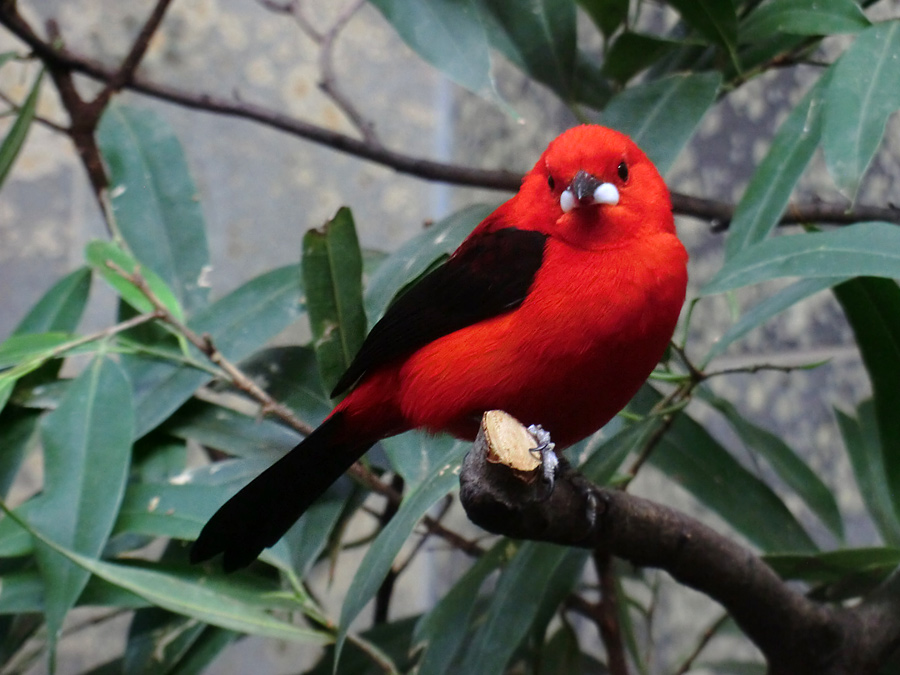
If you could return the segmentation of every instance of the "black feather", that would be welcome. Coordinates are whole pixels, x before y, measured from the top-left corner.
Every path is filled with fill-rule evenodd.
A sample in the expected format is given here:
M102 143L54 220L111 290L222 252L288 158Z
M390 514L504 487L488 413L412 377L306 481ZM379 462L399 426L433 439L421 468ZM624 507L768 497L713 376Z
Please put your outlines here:
M512 228L503 228L466 240L450 259L425 276L397 299L370 332L353 361L332 392L334 398L349 389L370 370L413 352L439 338L478 322L499 315L516 308L524 301L542 263L546 237L543 233Z
M223 553L223 570L230 572L250 564L267 547L274 545L313 502L319 497L370 447L371 443L333 443L333 437L341 422L341 413L336 413L293 449L248 484L221 507L206 524L190 550L190 563L201 562Z

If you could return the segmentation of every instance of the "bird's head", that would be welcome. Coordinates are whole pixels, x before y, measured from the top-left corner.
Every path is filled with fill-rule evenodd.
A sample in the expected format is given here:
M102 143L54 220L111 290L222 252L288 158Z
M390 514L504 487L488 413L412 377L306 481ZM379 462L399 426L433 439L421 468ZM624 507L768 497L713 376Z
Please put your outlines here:
M670 196L663 179L647 156L624 134L596 125L582 125L568 130L552 141L532 170L526 175L519 193L515 198L514 217L524 229L538 229L580 248L592 249L654 232L674 232Z

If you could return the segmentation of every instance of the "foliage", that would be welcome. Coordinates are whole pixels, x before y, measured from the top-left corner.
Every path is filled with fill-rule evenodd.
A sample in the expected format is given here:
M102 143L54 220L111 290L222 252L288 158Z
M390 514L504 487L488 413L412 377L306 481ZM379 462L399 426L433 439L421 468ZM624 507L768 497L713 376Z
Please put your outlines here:
M134 611L128 644L109 672L198 672L244 633L319 644L336 643L315 672L340 653L340 673L407 672L417 662L421 675L453 672L501 673L513 664L528 664L527 672L607 672L567 619L588 554L542 544L497 540L477 557L436 605L414 620L385 621L361 633L353 622L370 600L381 594L406 542L417 542L416 526L456 487L455 469L467 447L458 442L413 433L387 442L369 459L373 473L394 472L406 483L393 517L380 519L339 616L330 616L309 593L303 577L331 563L347 549L346 522L363 508L362 488L339 484L251 569L227 578L213 565L189 568L185 548L222 501L298 438L295 432L197 392L230 385L249 395L224 362L249 373L292 373L270 379L271 390L308 424L319 422L331 406L326 394L358 347L367 326L405 285L452 249L488 210L474 206L437 223L379 263L363 293L363 260L349 209L307 237L298 263L260 275L215 302L201 279L210 260L202 211L180 144L160 115L112 100L95 133L110 182L109 240L88 244L84 266L56 282L0 347L0 494L5 500L28 455L41 451L47 470L42 489L0 518L0 646L12 655L44 628L51 656L68 612L82 605ZM855 335L874 389L854 413L836 412L857 487L881 539L853 549L845 545L842 513L834 494L795 450L721 400L675 356L662 366L660 392L646 388L609 430L571 450L593 479L624 485L647 460L753 544L785 578L800 580L830 600L860 597L900 564L900 422L896 413L900 387L900 228L885 222L860 222L835 230L773 235L795 186L820 147L837 186L852 201L881 142L888 116L900 106L900 19L870 23L870 2L803 0L669 2L673 28L651 33L642 17L648 3L594 0L533 0L522 4L490 0L371 1L416 53L461 86L498 101L491 63L501 56L582 116L630 133L665 172L713 104L754 78L813 56L825 35L854 36L783 122L740 199L725 244L725 260L704 296L780 277L798 278L795 284L737 316L734 326L699 362L704 364L748 332L816 291L833 287ZM619 569L620 621L632 659L647 673L637 625L650 620L653 601L632 593ZM703 398L768 471L745 467L696 419L688 400ZM108 283L122 300L109 328L88 336L77 332L93 285ZM34 117L39 77L0 147L0 182L9 174ZM315 336L308 345L270 350L268 340L307 314ZM831 534L836 545L825 550L788 504L802 504ZM197 466L186 463L189 442L230 460ZM757 672L759 665L730 661L707 664L713 672ZM77 377L60 377L62 360L91 358ZM653 577L637 574L631 581L655 594ZM575 36L589 34L603 49L587 49ZM144 548L159 539L168 543L160 556Z

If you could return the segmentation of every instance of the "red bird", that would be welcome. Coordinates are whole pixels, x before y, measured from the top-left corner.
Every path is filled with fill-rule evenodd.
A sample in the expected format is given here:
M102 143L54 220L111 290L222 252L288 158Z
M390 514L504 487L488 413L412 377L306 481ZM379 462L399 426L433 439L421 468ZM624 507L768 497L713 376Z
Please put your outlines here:
M192 563L206 560L221 552L226 571L244 567L275 542L376 441L417 427L474 440L483 411L499 408L528 424L540 424L561 448L572 444L600 429L631 399L660 359L672 335L685 298L687 254L676 235L668 190L654 165L627 136L604 127L585 125L568 130L552 142L523 181L519 192L479 224L450 258L398 298L372 330L331 396L351 390L320 427L223 505L205 526L191 550Z

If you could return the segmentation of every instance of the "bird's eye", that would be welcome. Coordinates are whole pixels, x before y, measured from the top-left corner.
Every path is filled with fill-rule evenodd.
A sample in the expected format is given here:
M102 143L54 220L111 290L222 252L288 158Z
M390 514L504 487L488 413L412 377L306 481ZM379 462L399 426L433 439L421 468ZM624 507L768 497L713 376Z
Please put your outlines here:
M555 189L555 182L551 174L549 177L548 175L548 185L551 190Z
M626 163L623 161L618 165L617 170L618 176L623 182L627 181L628 177L628 168Z

